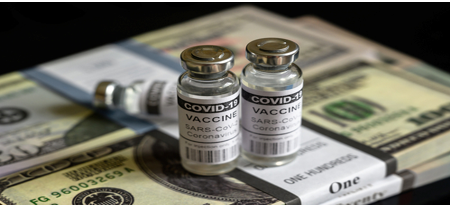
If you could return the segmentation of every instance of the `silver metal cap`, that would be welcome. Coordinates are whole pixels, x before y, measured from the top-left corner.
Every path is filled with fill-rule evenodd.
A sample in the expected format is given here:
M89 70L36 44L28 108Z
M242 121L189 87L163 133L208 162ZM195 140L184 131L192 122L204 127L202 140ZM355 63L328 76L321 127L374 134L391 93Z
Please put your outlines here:
M226 71L232 68L234 64L234 55L232 51L226 48L218 46L210 45L202 45L188 48L184 50L181 54L181 64L183 68L195 74L206 75L212 74L219 73Z
M263 39L258 39L251 42L246 46L246 58L251 62L259 66L270 67L277 67L291 64L298 58L299 54L299 48L297 44L292 41L286 39L278 38L261 38Z
M93 103L95 107L102 108L113 108L114 106L113 99L113 95L115 91L119 84L114 81L101 81L101 82L97 84L94 95Z

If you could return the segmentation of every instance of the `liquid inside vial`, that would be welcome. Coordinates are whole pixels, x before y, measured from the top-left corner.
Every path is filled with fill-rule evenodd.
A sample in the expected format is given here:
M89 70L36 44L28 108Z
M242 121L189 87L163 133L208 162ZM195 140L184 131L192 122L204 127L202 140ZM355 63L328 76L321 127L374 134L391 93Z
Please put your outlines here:
M303 86L302 71L297 65L293 63L299 56L299 46L292 41L286 39L276 38L264 38L254 40L247 44L246 49L246 58L251 62L243 70L241 76L242 90L241 88L242 104L242 114L241 121L242 143L241 148L243 158L255 164L263 166L279 166L291 162L297 157L297 153L300 147L301 133L302 103L302 90Z
M197 46L189 48L183 51L181 55L181 63L183 68L188 70L180 76L177 89L178 98L179 140L179 147L182 165L189 172L200 175L217 175L226 173L234 169L237 165L237 161L239 156L240 130L240 125L239 121L240 117L239 109L240 103L240 82L236 75L229 71L233 66L233 53L228 49L223 47L206 45L207 46Z
M193 173L201 175L216 175L226 173L234 169L237 165L239 153L239 136L238 136L226 142L210 143L212 147L221 148L216 150L212 149L211 151L217 151L217 157L229 162L223 163L202 163L208 161L208 154L202 154L207 150L195 149L195 146L186 148L180 151L183 156L182 159L182 164L185 169ZM231 72L226 72L223 78L208 80L191 78L188 73L183 74L179 79L178 90L178 94L185 97L196 100L219 100L238 94L240 86L239 81L236 75ZM231 135L239 135L239 116L235 116L234 119L230 120L226 123L220 123L219 121L224 122L222 118L225 117L219 113L214 116L219 118L215 120L211 117L199 118L203 125L198 127L194 127L190 124L182 125L189 127L187 134L191 131L191 135L199 134L208 136L210 132L214 134L213 130L223 130L226 126L228 130L231 127L235 129L230 130L230 132L221 132L218 134ZM179 120L186 119L195 121L195 116L188 116L184 115L179 115ZM216 154L212 153L212 158L214 158ZM184 136L180 136L181 140ZM225 145L227 142L230 145ZM196 156L191 153L196 153ZM233 158L232 161L228 159ZM216 160L211 160L212 162Z
M281 141L277 142L271 141L271 138L276 138L279 136L284 137L287 135L275 135L271 136L259 135L260 133L264 133L267 128L271 126L275 129L285 126L284 120L289 121L293 118L274 119L268 120L271 115L271 110L273 110L273 114L280 114L275 112L276 106L273 109L264 111L254 107L249 109L254 113L260 113L260 117L252 119L254 123L252 127L257 129L253 130L249 130L249 135L257 136L260 138L265 138L267 141L246 140L245 131L242 132L243 136L243 146L241 150L243 158L255 164L263 166L279 166L293 161L297 155L297 151L288 149L299 149L300 138L295 135L300 136L300 119L293 120L293 122L299 122L299 129L295 130L290 133L293 137L293 141ZM241 81L242 85L256 91L279 92L288 91L303 85L302 72L300 68L295 64L276 70L263 70L256 67L256 65L251 63L244 68L241 75ZM295 110L291 110L285 111L302 112L302 93L297 94L297 104ZM264 99L260 96L259 100L265 103ZM291 152L291 154L283 155L287 152ZM243 119L245 114L243 109Z

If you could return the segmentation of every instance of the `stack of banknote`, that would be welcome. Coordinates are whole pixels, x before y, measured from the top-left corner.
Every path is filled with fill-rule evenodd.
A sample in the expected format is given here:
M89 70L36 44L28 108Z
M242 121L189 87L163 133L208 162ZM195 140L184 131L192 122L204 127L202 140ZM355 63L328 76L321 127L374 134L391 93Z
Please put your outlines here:
M449 177L449 75L422 62L336 27L316 17L302 17L298 19L288 19L257 8L245 6L236 8L140 35L124 41L117 42L0 77L0 177L0 204L7 204L271 204L368 204L435 181ZM192 175L181 167L178 151L178 121L156 118L138 119L119 111L93 110L91 103L95 85L102 80L115 80L125 85L137 80L158 80L175 81L183 70L179 64L178 56L185 48L201 44L214 44L231 48L237 57L233 71L239 74L246 63L244 47L249 41L265 37L280 37L292 40L300 45L300 58L296 63L303 69L305 82L302 133L302 146L295 161L285 166L272 168L257 166L241 160L237 169L227 174L211 177Z

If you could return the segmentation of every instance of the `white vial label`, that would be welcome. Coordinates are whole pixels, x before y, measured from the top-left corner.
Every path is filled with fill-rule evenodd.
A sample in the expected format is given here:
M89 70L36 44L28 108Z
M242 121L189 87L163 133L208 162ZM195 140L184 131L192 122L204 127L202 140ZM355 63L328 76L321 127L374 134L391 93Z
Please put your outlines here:
M300 147L301 132L300 132L302 113L302 94L303 82L302 84L289 90L281 91L263 91L252 89L242 84L242 115L241 119L242 129L242 146L244 150L255 155L271 157L276 157L288 155L297 151Z
M239 99L239 91L234 94L225 98L207 99L199 99L191 98L178 94L178 103L180 142L180 152L183 159L202 164L220 164L232 161L239 156Z
M149 81L144 84L144 90L141 97L140 96L141 102L141 108L146 114L155 115L167 118L173 119L177 119L177 113L176 109L177 105L176 94L177 83L173 82L161 81L158 80L154 81Z

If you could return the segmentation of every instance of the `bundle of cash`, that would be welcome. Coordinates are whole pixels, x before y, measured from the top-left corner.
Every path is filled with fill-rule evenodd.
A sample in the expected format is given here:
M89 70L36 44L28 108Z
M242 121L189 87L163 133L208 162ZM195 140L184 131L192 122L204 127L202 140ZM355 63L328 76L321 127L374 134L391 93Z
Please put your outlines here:
M450 176L450 158L448 153L429 161L390 176L382 180L342 195L321 205L369 204L398 194L413 188L417 188L430 183L446 178Z
M237 170L225 175L210 177L194 175L184 170L181 166L176 141L159 130L154 130L138 137L101 147L48 163L6 177L0 180L0 203L8 205L13 204L88 204L92 202L109 204L181 204L283 204L283 201L244 183L236 178L243 178L247 173ZM449 154L427 163L413 168L401 174L391 176L387 178L354 190L323 204L346 204L356 201L361 204L367 204L393 195L407 189L425 184L449 175ZM304 147L299 154L304 155L313 148ZM261 172L265 167L253 167ZM301 177L295 180L302 181Z
M375 54L379 49L357 41L341 41L290 20L253 7L240 7L138 36L128 40L108 45L41 65L23 72L10 74L0 78L1 106L7 108L4 116L11 116L5 122L14 121L7 129L1 131L1 175L12 174L0 180L0 201L4 204L84 204L94 203L115 204L183 203L188 204L332 204L349 203L368 193L389 187L391 190L367 203L449 176L449 170L444 169L443 163L449 160L449 88L408 72L399 64L389 64ZM239 168L229 174L213 177L203 177L190 174L181 167L177 152L178 122L154 118L149 122L131 117L120 111L97 111L98 115L89 109L96 83L106 79L126 84L136 80L164 79L174 82L182 70L176 58L182 49L199 44L214 44L232 48L236 56L235 72L239 73L245 62L244 45L252 39L273 36L291 39L301 46L299 64L304 69L305 83L303 134L302 146L297 161L282 167L272 168L255 166L241 159ZM446 155L428 164L419 165L441 155ZM420 174L433 172L438 169L442 174ZM76 102L72 102L55 93L56 92ZM25 111L13 107L30 109Z

